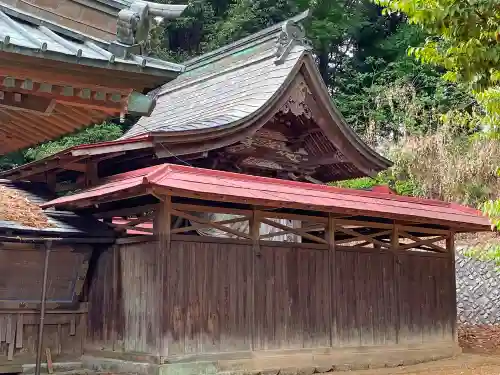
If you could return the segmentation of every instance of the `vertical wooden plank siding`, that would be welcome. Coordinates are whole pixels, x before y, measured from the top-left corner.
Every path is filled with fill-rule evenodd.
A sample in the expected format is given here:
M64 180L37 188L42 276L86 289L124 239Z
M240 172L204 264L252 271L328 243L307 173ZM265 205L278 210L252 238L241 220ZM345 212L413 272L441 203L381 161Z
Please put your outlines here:
M111 248L100 254L95 266L92 283L89 292L89 305L87 331L87 348L92 349L100 349L113 350L113 345L112 338L117 335L112 333L113 329L119 332L116 322L119 317L119 305L114 306L112 302L119 303L114 298L113 283L113 252Z
M452 258L415 253L399 253L396 257L393 252L375 248L364 251L336 249L332 240L328 250L308 248L304 245L278 246L250 243L203 242L200 236L200 242L173 240L169 244L153 242L119 245L119 281L112 282L113 264L110 253L103 253L96 269L95 284L91 290L89 321L89 335L104 347L110 347L110 337L123 337L123 351L145 353L170 357L210 353L329 347L361 347L438 342L452 342L455 317L454 267ZM163 297L158 299L157 256L155 250L159 247L164 248ZM116 295L110 290L117 287L120 292ZM114 297L118 306L109 306Z
M261 256L256 263L255 294L255 329L259 340L255 342L256 350L264 350L286 348L302 348L325 347L330 345L330 292L328 251L316 251L312 250L265 246L261 248Z
M400 286L400 304L399 308L400 314L400 332L399 343L404 344L414 344L437 341L453 341L453 329L456 318L454 303L455 299L455 293L453 279L455 277L453 265L450 258L439 258L409 255L399 255L400 263L399 272L396 276Z
M10 332L8 336L0 337L0 365L7 365L13 361L19 362L19 358L27 363L33 363L37 348L37 337L39 325L39 314L34 310L29 310L21 312L10 312L7 310L0 310L0 329L6 334ZM82 331L71 335L71 322L74 318L78 323L88 318L84 312L73 313L66 311L56 313L49 311L44 322L44 347L49 348L54 355L54 359L58 359L62 355L66 357L71 356L77 358L83 353L82 342Z
M396 324L397 320L395 304L396 300L396 291L394 287L394 260L392 254L380 252L374 249L373 253L348 251L336 251L336 288L334 292L334 309L333 313L336 317L336 326L334 346L364 346L392 344L396 342Z
M163 334L167 340L169 355L240 351L251 350L250 326L251 322L251 273L252 245L244 245L172 241L169 253L167 255L166 276L164 281L165 289L165 305L163 310L164 328Z
M125 352L145 353L157 355L159 347L159 316L162 309L162 300L158 294L159 289L157 276L158 268L157 263L156 244L148 243L144 244L134 244L123 246L120 251L121 269L121 282L124 314L124 325L123 344Z

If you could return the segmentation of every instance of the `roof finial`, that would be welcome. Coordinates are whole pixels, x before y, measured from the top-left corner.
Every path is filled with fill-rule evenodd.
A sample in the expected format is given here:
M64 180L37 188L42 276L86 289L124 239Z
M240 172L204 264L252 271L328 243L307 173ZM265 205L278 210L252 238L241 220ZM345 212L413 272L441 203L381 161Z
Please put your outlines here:
M300 45L305 47L308 49L312 48L310 42L306 39L305 31L303 25L292 20L288 20L283 23L281 32L278 37L277 44L276 57L275 64L279 64L283 63L288 55L291 51L295 45Z
M122 58L126 57L127 53L142 55L146 52L144 47L148 39L151 26L151 19L154 17L161 17L167 19L174 19L179 17L188 5L183 5L161 4L138 0L133 2L129 8L123 9L118 13L117 29L116 36L117 40L110 45L110 52Z

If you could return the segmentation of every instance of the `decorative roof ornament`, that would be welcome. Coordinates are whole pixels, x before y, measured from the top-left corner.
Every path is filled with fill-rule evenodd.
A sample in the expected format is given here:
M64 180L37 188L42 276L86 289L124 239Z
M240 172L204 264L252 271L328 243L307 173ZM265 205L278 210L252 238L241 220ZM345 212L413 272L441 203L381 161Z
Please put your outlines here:
M280 112L284 114L291 113L296 116L304 116L310 120L313 116L310 108L307 106L306 101L307 96L311 94L311 92L308 87L305 81L302 79L296 83L292 93L285 104L281 107Z
M188 5L161 4L138 0L134 2L127 8L121 10L118 14L116 38L117 40L110 45L110 52L124 59L128 54L145 55L145 46L148 40L151 27L151 18L158 17L171 20L179 17Z
M305 31L303 25L292 20L288 20L283 23L281 32L278 37L277 42L276 57L275 64L282 64L294 46L298 45L306 47L307 49L311 49L312 47L311 43L306 37Z

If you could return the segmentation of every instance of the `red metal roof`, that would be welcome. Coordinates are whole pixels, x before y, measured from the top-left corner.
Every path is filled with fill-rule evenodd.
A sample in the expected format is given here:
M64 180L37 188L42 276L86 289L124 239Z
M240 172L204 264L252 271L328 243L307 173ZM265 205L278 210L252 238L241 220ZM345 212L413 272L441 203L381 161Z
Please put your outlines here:
M364 191L269 178L169 164L163 164L113 176L104 180L100 185L76 194L59 198L43 205L42 207L88 207L99 201L119 200L126 198L128 193L135 196L149 194L153 189L174 195L210 200L258 205L270 207L282 207L376 217L424 222L453 226L460 226L462 231L490 230L490 221L483 215L478 210L456 204L433 200L402 196L374 191Z

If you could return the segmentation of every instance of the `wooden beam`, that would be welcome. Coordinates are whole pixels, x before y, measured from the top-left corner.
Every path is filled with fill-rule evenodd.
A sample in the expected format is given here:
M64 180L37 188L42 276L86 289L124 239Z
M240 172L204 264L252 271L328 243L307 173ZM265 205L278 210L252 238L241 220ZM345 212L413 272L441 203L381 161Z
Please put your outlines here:
M354 230L347 228L344 227L340 225L337 225L336 228L340 231L352 236L360 240L364 240L380 246L381 247L386 248L390 247L388 244L375 239L367 235L362 234Z
M335 291L337 282L336 281L337 272L336 261L336 246L335 235L336 225L334 216L331 214L329 214L327 227L325 231L325 238L328 244L328 265L330 280L332 291ZM333 347L336 339L334 336L337 332L336 319L336 314L330 314L330 346ZM335 297L338 293L329 293L329 303L330 311L334 311L336 304Z
M154 228L155 233L158 237L158 244L156 253L157 275L156 285L158 289L159 306L164 306L164 299L165 267L171 248L171 238L172 214L174 213L172 207L172 199L170 195L166 195L160 203L155 217ZM157 345L157 355L161 363L163 362L162 358L166 356L166 352L168 348L168 344L162 334L158 335L160 341ZM157 322L159 329L159 333L164 332L164 328L166 317L164 314L164 309L160 309L156 312Z
M172 229L171 233L173 234L177 234L186 232L194 230L197 230L205 228L209 228L213 226L212 224L224 225L229 224L238 223L246 221L248 221L250 217L248 216L243 216L245 217L241 217L220 221L210 221L209 223L203 224L194 224L190 226Z
M131 92L118 91L112 92L101 89L96 89L82 88L65 85L61 85L46 83L34 82L28 79L17 79L10 77L1 77L0 82L5 82L6 79L14 79L14 87L8 87L2 84L0 90L6 93L17 94L24 96L31 96L36 97L43 101L45 99L53 100L70 105L79 106L107 111L112 110L115 112L120 112L126 104L128 96ZM112 96L117 96L119 100L112 100Z
M418 248L422 246L433 246L434 243L440 241L444 240L448 237L446 236L440 236L440 237L422 240L421 238L418 242L414 242L409 244L400 244L399 246L399 250L405 250L413 248ZM432 248L436 250L434 251L442 252L446 252L446 250L437 246L436 246Z
M360 236L353 237L340 240L336 240L336 245L340 245L346 243L362 240L364 240L369 243L375 245L380 246L379 244L375 244L372 239L376 239L378 237L390 235L392 232L392 230L385 230L387 231L382 231L370 234L364 235L361 234L363 238L359 238Z
M453 231L450 231L446 240L446 245L447 251L449 255L451 264L451 271L449 276L452 280L451 292L453 293L454 297L450 302L450 307L451 311L450 316L453 317L452 322L452 334L454 342L458 345L457 319L453 319L457 316L456 289L456 264L455 234Z
M400 247L399 240L399 226L394 224L392 232L390 249L395 252L399 251L399 245ZM383 243L384 246L382 247L387 247L387 244Z
M15 175L10 176L10 179L15 180L24 179L30 176L36 175L41 173L45 173L51 170L56 169L65 169L65 165L73 165L74 169L79 167L75 167L76 164L84 159L84 157L74 158L67 156L59 158L53 159L38 165L34 165L32 168L26 167L26 169L21 170Z
M23 94L4 91L0 90L0 106L5 108L10 109L33 112L45 114L51 113L56 103L52 100L47 98L42 98L29 94Z
M260 241L260 230L261 226L260 215L259 211L254 209L251 216L249 230L252 242L251 263L251 275L250 306L255 306L255 294L256 272L256 265L257 259L261 256L259 239ZM256 337L257 332L256 327L256 315L254 309L250 309L250 315L251 313L250 322L250 330L251 350L255 350L257 346L258 337Z
M225 232L232 234L236 236L241 237L248 239L251 239L250 235L234 229L223 226L209 220L197 217L187 213L173 209L172 212L173 215L178 216L191 221L192 222L208 225Z
M151 212L160 208L160 204L151 204L129 208L126 208L98 213L92 215L97 218L103 219L117 217L126 217L145 213L146 212Z
M325 229L326 228L322 225L313 225L315 226L307 227L302 227L299 229L302 233L303 232L307 233L315 231L324 231ZM288 234L291 232L288 230L282 230L284 231L277 232L273 232L263 235L260 236L261 239L271 238Z
M328 244L328 242L324 239L320 237L312 235L303 230L289 227L265 218L261 218L261 222L266 224L288 232L311 240L315 242L324 244Z
M404 231L400 231L400 236L412 240L417 247L417 244L417 243L423 241L418 237L414 236ZM435 244L432 242L424 244L422 243L418 244L418 246L425 245L426 245L435 250L439 252L442 252L447 250ZM442 241L444 239L448 236L442 236L437 238L441 238Z
M110 153L119 152L149 148L153 148L153 143L150 141L142 141L138 142L135 142L118 144L106 146L101 146L93 148L85 148L72 151L72 155L77 156L86 156L106 154Z

